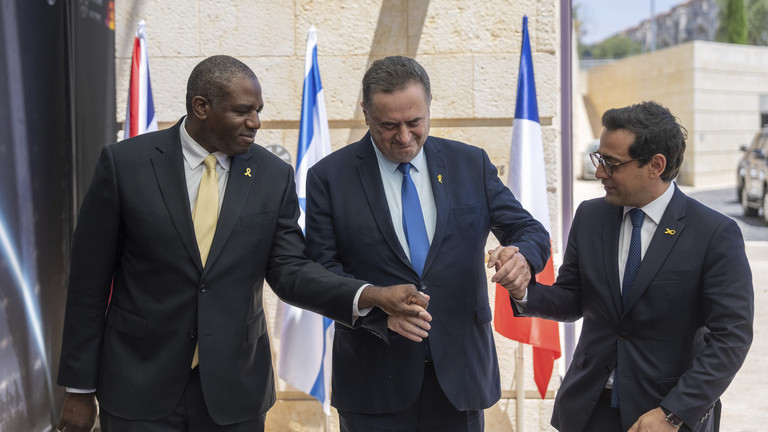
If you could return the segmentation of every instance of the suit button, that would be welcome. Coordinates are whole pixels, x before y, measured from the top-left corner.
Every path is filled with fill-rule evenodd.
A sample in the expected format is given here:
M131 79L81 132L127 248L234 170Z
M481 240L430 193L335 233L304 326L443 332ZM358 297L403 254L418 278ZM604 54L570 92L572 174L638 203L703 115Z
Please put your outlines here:
M193 340L197 338L197 332L194 330L189 330L188 335L189 339L191 339Z
M627 339L628 336L627 332L625 332L623 331L619 333L619 339L623 341L623 340Z
M205 293L207 290L207 285L205 284L201 284L200 287L200 291L201 293Z
M611 372L611 368L608 366L606 366L604 370L606 374L609 374Z
M427 290L427 286L425 282L421 282L419 289L419 290L423 292Z

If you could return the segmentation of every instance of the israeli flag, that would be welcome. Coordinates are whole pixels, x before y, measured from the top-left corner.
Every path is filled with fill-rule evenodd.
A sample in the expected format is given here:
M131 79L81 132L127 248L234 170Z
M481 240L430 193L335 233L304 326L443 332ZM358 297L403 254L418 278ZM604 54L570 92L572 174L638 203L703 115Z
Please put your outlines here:
M322 403L325 414L330 415L330 390L332 347L334 329L333 321L315 313L283 304L283 316L278 367L278 375L290 385L318 399ZM301 212L299 223L304 230L305 224L306 198L306 179L309 168L322 158L330 153L331 147L324 98L317 61L317 34L315 28L311 26L307 39L302 107L295 179Z

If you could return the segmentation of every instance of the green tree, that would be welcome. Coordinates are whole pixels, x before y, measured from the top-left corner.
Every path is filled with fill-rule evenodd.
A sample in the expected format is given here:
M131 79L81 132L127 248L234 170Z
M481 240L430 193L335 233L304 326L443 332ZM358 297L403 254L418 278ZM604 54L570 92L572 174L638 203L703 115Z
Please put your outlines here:
M753 45L768 46L768 0L747 0L746 4L747 26L747 43Z
M746 44L748 40L747 37L747 19L744 0L726 0L724 5L722 0L720 2L721 7L719 17L719 27L716 33L716 40L722 42L741 44Z
M591 54L594 59L617 59L641 53L642 51L642 46L640 42L634 41L624 35L615 35L591 47Z

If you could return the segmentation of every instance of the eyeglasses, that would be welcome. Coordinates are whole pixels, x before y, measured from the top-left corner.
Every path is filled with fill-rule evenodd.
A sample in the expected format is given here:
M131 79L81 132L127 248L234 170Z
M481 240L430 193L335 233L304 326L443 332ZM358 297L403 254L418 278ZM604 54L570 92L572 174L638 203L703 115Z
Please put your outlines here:
M611 177L615 170L619 168L620 166L631 162L643 160L648 158L648 156L644 156L639 158L632 159L627 161L614 163L615 162L606 162L598 152L593 152L589 154L591 161L595 167L601 166L609 177Z

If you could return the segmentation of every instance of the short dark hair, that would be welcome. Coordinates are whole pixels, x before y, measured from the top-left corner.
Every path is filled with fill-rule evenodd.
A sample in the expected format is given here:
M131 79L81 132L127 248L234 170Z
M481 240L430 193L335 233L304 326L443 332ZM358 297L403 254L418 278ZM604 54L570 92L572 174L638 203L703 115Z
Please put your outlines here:
M430 82L428 74L422 66L415 60L411 58L400 56L391 56L374 61L366 72L362 82L362 105L368 111L371 107L373 93L379 92L390 93L400 90L402 90L414 83L421 84L425 94L427 105L429 105L432 99Z
M677 176L684 157L686 145L687 131L667 108L653 101L648 101L621 108L609 109L602 117L603 126L608 130L626 129L635 135L634 141L629 148L629 154L633 159L640 158L647 158L639 161L641 166L649 162L651 156L658 154L664 155L666 159L666 167L661 176L662 180L668 182L672 180Z
M217 106L223 100L229 84L235 79L242 76L255 80L257 79L255 73L243 62L233 57L225 55L217 55L205 59L195 66L189 77L187 85L186 102L186 108L188 113L192 113L192 99L196 96L201 96L206 98L213 106Z

